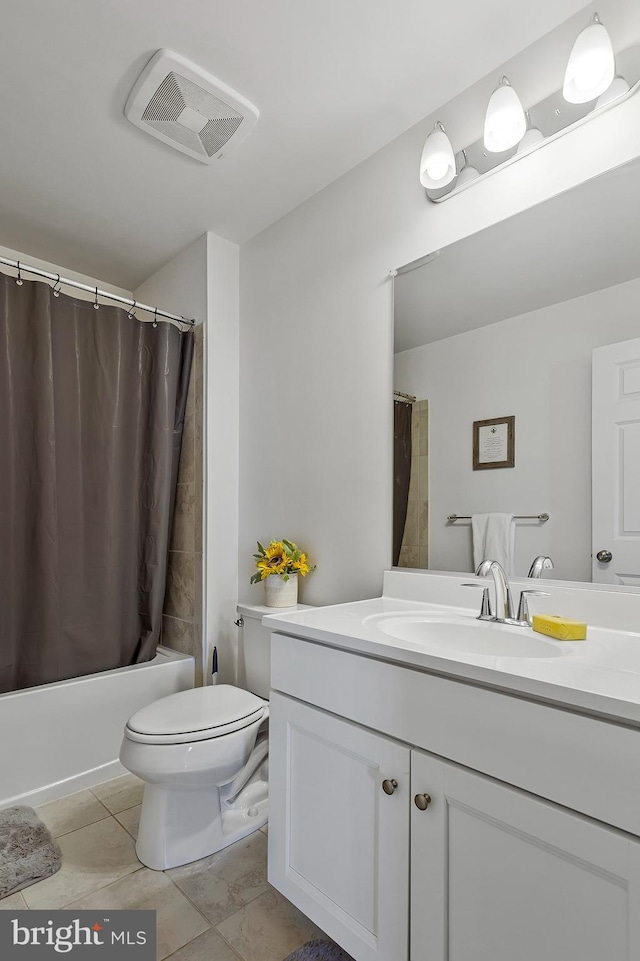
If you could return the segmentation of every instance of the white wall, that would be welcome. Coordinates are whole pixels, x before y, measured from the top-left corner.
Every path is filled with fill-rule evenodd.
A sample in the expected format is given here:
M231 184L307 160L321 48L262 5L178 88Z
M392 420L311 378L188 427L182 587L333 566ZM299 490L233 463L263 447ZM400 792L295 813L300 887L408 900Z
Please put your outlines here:
M238 404L239 386L239 247L209 232L207 239L207 323L205 332L206 373L205 386L206 407L205 412L205 596L205 665L210 664L214 645L219 648L219 682L235 683L236 678L238 633L234 623L238 598L238 518L239 424Z
M640 97L636 96L559 140L440 205L428 204L416 176L422 145L435 117L413 128L242 247L240 265L241 312L240 355L242 378L240 405L240 597L259 601L259 588L248 587L255 541L283 535L298 541L319 565L303 585L302 600L308 603L329 603L379 594L382 570L391 563L392 303L389 270L498 221L640 154ZM475 119L457 127L460 142L470 142L478 136ZM442 112L451 116L460 100L461 113L469 98L465 94Z
M395 383L408 392L429 400L430 432L430 567L441 570L470 571L473 567L470 523L446 524L447 514L492 511L551 514L548 523L517 522L515 573L525 576L536 554L548 554L555 562L554 578L591 581L591 349L639 336L640 280L635 280L395 355ZM508 415L516 416L516 464L512 470L472 471L472 421Z
M170 261L157 271L134 291L135 298L152 306L157 306L169 312L189 317L200 323L204 323L207 315L207 235L205 234L181 251Z

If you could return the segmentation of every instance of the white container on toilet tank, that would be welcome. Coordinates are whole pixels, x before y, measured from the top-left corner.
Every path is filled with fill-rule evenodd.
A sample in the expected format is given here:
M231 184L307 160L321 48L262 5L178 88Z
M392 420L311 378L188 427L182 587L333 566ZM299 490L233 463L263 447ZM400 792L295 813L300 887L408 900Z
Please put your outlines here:
M270 630L261 623L263 617L274 613L274 608L261 605L238 604L237 609L239 617L236 622L239 628L238 637L238 685L265 699L269 699L270 683ZM299 605L286 609L286 613L292 613L310 608L311 605Z

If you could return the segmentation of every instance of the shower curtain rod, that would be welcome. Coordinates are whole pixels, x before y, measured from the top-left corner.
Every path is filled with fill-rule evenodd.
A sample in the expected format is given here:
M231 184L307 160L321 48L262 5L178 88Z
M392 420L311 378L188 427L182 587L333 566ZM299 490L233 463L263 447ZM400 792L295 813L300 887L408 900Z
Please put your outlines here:
M141 310L153 314L154 318L162 318L176 324L194 327L196 322L192 319L170 313L161 309L140 303L132 299L123 297L77 281L61 277L59 274L53 273L28 265L21 261L16 261L0 257L0 264L14 268L18 271L18 279L22 271L56 282L54 286L63 285L86 291L95 295L97 301L98 297L116 302L137 310Z

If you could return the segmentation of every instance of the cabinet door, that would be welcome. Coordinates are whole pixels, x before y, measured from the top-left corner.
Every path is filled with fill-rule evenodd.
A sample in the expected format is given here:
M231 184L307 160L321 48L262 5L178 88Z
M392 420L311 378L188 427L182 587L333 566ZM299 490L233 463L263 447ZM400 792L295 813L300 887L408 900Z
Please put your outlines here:
M358 961L406 961L408 954L409 820L409 749L387 738L302 703L272 692L270 703L270 764L269 881ZM397 788L387 782L388 795L381 786L384 781L397 781Z
M640 958L640 898L639 875L640 843L633 838L538 798L415 750L412 754L411 855L411 961L630 961ZM425 811L416 806L415 797L427 793L432 799Z

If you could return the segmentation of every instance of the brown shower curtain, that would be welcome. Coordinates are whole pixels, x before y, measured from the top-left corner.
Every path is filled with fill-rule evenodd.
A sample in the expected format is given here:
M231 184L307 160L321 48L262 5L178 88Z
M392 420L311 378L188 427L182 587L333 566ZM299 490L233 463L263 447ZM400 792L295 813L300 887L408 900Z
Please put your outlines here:
M393 497L393 554L392 563L394 567L398 565L406 520L411 469L412 443L412 404L400 401L394 401L394 474Z
M166 323L154 325L129 318L125 309L102 305L95 311L93 303L53 293L47 284L27 280L19 287L13 278L0 276L0 693L146 661L154 656L160 633L170 529L194 336Z

